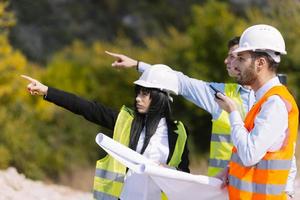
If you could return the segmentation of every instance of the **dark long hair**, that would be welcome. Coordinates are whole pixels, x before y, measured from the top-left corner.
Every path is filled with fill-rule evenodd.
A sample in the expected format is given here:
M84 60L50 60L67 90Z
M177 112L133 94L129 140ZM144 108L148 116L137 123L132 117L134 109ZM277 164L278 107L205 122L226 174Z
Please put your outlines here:
M136 150L139 138L144 126L146 130L145 133L145 138L141 153L142 154L145 150L151 138L155 133L158 126L160 120L165 117L168 124L171 120L171 113L170 100L168 94L164 92L154 88L147 88L136 85L135 90L136 95L138 95L140 91L145 92L150 94L151 102L147 113L143 114L138 112L136 108L136 100L134 104L135 106L135 116L132 123L130 134L130 140L129 147L134 150Z

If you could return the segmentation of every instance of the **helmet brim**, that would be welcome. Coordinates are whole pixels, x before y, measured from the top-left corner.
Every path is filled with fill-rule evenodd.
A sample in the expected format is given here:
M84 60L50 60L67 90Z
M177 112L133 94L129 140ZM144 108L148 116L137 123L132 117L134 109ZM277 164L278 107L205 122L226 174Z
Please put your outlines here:
M178 95L178 92L176 91L165 89L162 88L159 84L151 83L147 82L143 80L139 80L132 82L136 85L137 85L147 88L154 88L159 89L159 90L168 92L173 94Z
M270 49L255 48L251 47L252 48L246 47L239 47L232 52L234 53L238 53L246 51L253 51L260 50L258 51L268 50L275 51ZM288 53L285 51L278 51L281 55L285 55Z

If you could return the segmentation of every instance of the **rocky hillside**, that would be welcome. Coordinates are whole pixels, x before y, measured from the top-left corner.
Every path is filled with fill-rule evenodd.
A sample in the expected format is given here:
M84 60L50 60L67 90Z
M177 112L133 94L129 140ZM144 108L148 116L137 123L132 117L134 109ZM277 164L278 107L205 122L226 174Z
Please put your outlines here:
M33 181L27 178L23 175L18 173L15 168L9 168L4 171L0 171L0 200L92 200L92 193L86 193L77 191L65 186L62 186L46 184L40 181Z

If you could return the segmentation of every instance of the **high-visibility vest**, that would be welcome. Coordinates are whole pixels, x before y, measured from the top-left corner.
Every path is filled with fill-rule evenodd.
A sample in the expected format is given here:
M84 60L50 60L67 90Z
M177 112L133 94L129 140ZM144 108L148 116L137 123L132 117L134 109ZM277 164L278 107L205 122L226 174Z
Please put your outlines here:
M223 110L218 118L219 119L212 120L212 130L210 146L210 154L208 170L208 176L215 176L226 167L229 163L233 146L231 139L231 134L230 136L231 131L229 119L229 114ZM244 118L245 114L245 110L243 107L242 100L240 94L238 91L239 84L227 84L226 82L224 90L225 95L233 99L239 107L239 111Z
M286 199L285 188L289 171L291 167L292 159L294 153L294 149L297 137L298 123L298 109L295 101L291 94L288 91L285 86L275 86L268 91L252 108L247 115L245 121L245 128L250 132L254 127L254 120L259 113L262 105L270 96L277 95L281 97L285 103L288 111L288 133L280 150L273 152L267 152L263 158L255 165L248 167L244 166L237 152L239 150L234 147L229 168L229 185L228 187L230 199L235 200L240 199L247 200L251 199L256 200L277 200Z
M124 179L126 174L126 167L109 155L107 155L102 159L98 160L96 166L96 170L94 180L94 192L93 190L94 199L99 200L118 200L123 188ZM129 146L130 131L133 118L133 111L123 105L119 114L114 128L113 139L117 141L126 146ZM187 137L185 129L181 122L175 122L177 125L177 130L174 130L174 134L178 134L178 137L175 146L174 152L168 164L169 166L176 167L180 164L181 160L182 153L183 153ZM165 198L162 194L162 198L166 199Z

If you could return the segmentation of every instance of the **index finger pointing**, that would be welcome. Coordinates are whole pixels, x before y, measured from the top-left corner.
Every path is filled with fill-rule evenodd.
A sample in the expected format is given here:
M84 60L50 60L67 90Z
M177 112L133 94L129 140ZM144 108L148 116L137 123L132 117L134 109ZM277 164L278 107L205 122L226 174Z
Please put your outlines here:
M36 80L30 77L25 75L21 75L21 77L31 82L36 82Z
M119 58L121 57L121 54L114 53L107 51L105 51L105 53L111 56Z

